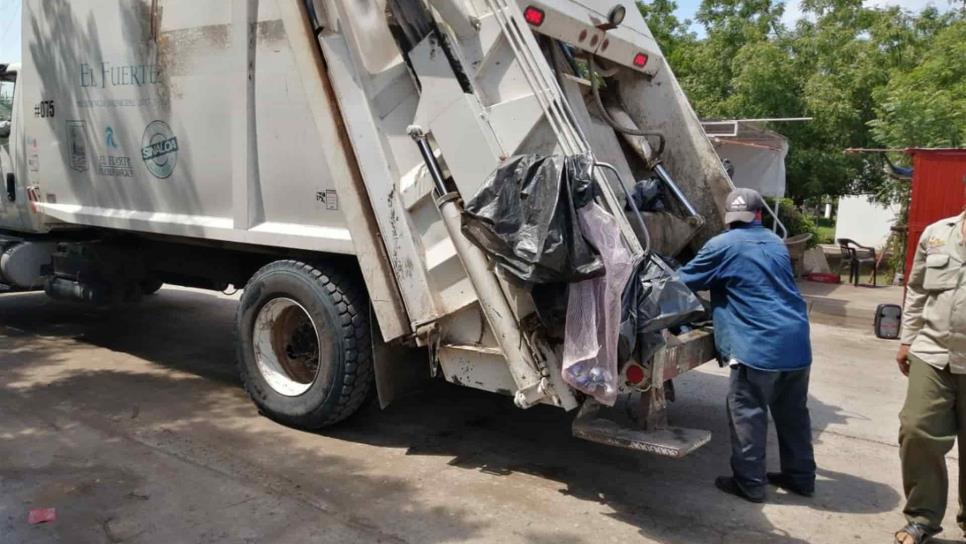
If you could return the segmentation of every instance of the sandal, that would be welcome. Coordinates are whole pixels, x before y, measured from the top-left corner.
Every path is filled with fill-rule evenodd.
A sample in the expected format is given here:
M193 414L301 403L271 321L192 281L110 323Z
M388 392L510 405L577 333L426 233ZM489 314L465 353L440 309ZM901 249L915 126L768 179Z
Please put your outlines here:
M894 538L895 544L923 544L927 542L942 531L942 528L931 528L919 523L910 523L895 533ZM906 535L902 537L899 535Z

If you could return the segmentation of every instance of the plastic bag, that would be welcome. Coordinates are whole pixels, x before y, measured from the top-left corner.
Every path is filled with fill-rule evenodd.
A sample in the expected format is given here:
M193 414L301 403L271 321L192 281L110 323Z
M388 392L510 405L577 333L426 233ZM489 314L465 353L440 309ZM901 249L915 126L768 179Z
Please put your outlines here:
M662 185L662 182L656 178L649 178L636 183L632 192L632 204L640 211L656 212L665 211L667 207L665 203Z
M696 296L677 276L674 270L661 257L651 254L637 269L627 284L623 294L623 303L618 352L618 360L621 365L632 357L642 363L648 361L665 342L661 330L675 327L702 318L705 313L704 306Z
M592 203L578 211L580 225L585 235L601 255L607 273L602 277L571 284L569 288L562 367L564 380L574 388L590 395L603 404L613 405L617 396L618 362L618 339L622 314L622 293L634 269L634 257L624 242L617 220L597 204Z
M505 270L522 281L535 283L574 282L604 275L604 263L584 238L577 220L577 211L593 199L595 187L592 174L593 160L588 155L560 156L519 155L509 158L487 179L479 191L464 207L462 230L467 238L489 255Z

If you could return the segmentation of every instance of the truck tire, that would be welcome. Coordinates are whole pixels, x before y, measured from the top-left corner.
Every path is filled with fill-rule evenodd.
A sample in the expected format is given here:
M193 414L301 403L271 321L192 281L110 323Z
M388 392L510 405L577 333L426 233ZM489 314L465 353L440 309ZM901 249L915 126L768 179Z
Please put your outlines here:
M237 313L239 371L247 392L265 415L284 424L305 429L317 429L340 422L356 412L368 396L374 382L367 298L360 279L356 275L328 266L316 266L293 260L272 262L258 270L246 285Z
M162 281L155 279L147 279L140 282L140 289L142 295L152 295L156 293L161 289L163 285L164 285Z

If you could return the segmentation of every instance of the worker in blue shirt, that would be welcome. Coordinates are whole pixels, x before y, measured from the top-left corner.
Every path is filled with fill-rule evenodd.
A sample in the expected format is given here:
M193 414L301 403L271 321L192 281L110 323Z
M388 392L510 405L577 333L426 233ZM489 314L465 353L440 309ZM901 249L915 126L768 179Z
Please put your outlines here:
M765 501L767 482L806 497L814 493L816 467L813 452L810 418L807 403L809 372L812 358L806 305L795 283L790 257L782 240L761 224L763 201L760 194L751 189L736 189L727 197L725 220L730 230L711 239L688 264L679 271L681 280L695 292L710 291L716 346L720 356L731 368L727 405L732 442L731 464L733 476L716 478L715 485L721 490L756 503ZM769 410L776 425L781 462L781 473L766 473L766 442Z

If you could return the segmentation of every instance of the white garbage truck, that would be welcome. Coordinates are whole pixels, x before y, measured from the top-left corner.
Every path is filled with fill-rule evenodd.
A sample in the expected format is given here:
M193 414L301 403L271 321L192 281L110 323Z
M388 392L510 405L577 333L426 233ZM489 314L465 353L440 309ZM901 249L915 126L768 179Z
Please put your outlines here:
M654 254L686 261L709 238L724 229L720 207L732 184L634 2L627 0L206 0L23 0L22 62L0 65L0 279L7 290L44 290L53 298L107 306L132 303L168 284L215 290L243 288L237 314L238 367L246 388L263 413L287 425L317 429L348 418L372 393L385 405L426 376L510 396L520 409L543 403L578 412L572 427L577 437L669 456L683 456L711 438L707 431L669 427L666 410L673 378L715 358L711 332L706 325L663 330L663 346L645 360L623 361L615 380L621 396L612 409L574 388L562 375L563 333L539 319L531 286L506 273L493 258L464 235L465 207L504 162L514 156L591 157L595 206L609 214L622 245L637 263ZM655 180L665 206L640 212L631 191L644 179Z

